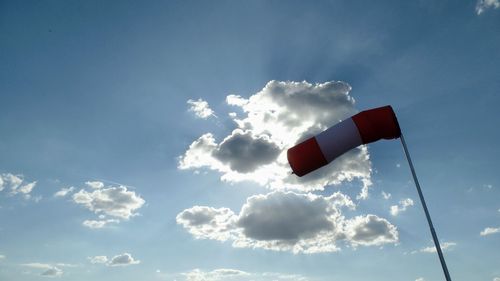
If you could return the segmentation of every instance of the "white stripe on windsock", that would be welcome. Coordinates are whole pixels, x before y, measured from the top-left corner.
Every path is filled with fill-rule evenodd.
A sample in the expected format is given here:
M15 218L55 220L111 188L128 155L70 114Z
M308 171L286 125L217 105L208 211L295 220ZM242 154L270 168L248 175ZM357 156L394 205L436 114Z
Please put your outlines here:
M319 146L321 151L327 162L330 162L334 159L346 152L362 144L362 139L359 132L357 127L352 118L350 118L340 122L315 136L317 142Z

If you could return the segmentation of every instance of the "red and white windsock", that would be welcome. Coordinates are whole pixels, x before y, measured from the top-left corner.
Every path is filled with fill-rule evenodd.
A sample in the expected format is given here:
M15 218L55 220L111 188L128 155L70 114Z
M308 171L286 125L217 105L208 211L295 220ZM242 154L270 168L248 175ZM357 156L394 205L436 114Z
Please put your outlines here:
M300 177L309 173L329 163L342 154L362 144L370 143L382 139L395 139L401 136L400 128L395 114L391 106L386 106L360 112L348 119L342 121L315 136L308 139L294 146L287 151L287 155L289 163L294 173Z

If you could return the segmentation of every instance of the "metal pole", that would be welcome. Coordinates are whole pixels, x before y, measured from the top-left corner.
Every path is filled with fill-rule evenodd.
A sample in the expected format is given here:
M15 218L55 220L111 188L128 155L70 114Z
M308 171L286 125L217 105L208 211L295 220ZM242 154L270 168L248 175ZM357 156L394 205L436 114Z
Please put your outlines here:
M447 281L451 281L451 278L449 274L443 254L434 228L431 219L430 215L425 202L423 194L421 190L419 182L417 178L415 170L404 138L402 133L400 137L409 166L411 170L415 185L416 185L417 191L422 205L428 222L433 239L440 261L446 280Z

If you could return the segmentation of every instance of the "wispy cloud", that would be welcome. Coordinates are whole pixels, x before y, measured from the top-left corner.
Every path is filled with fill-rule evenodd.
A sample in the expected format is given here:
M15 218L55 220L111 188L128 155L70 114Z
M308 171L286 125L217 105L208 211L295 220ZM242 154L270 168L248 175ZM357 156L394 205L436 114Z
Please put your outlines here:
M383 191L381 193L384 199L386 200L390 199L392 195L390 194L392 193L387 193Z
M435 247L436 246L428 246L430 247L425 247L419 250L416 250L411 252L412 254L419 253L436 253L437 251ZM442 251L451 250L458 244L455 242L442 242L444 243L440 243L440 244Z
M104 219L100 220L84 220L82 223L83 226L93 229L98 229L103 228L108 225L110 224L119 223L120 221L116 219Z
M399 205L395 205L391 206L390 211L390 212L392 216L396 216L400 213L406 211L408 207L413 206L414 204L413 200L409 198L408 198L401 200L399 203Z
M0 175L0 192L7 188L9 191L9 195L13 196L18 194L23 196L26 200L32 198L31 193L35 187L37 183L37 181L30 182L26 182L23 175L18 175L20 174L15 175L11 173L4 173ZM36 202L40 199L35 198Z
M85 186L86 184L87 186L92 188L93 189L99 189L104 187L105 186L103 182L99 181L89 181L85 182Z
M55 194L54 192L54 197L64 197L73 192L75 188L76 187L70 186L72 187L63 188L58 191Z
M33 262L35 263L25 263L20 265L22 266L40 270L39 275L45 277L57 277L62 276L64 272L61 268L62 267L77 267L77 265L64 263L57 263L53 264L45 263Z
M16 175L9 173L3 173L5 174L0 174L0 191L4 190L7 187L14 191L16 189L22 184L23 180L23 176L21 175Z
M93 264L105 264L109 261L108 260L107 256L95 256L91 257L88 257L88 260Z
M500 227L495 228L491 227L486 227L482 232L481 230L480 235L483 236L491 235L496 233L500 233Z
M488 9L496 9L500 8L500 0L478 0L475 7L477 15L480 15Z
M201 99L195 100L189 99L187 102L188 105L190 105L189 110L190 111L194 113L197 117L204 119L206 119L210 117L216 117L215 113L214 112L209 106L208 102L205 101Z
M182 273L173 275L174 280L191 281L251 281L255 280L266 281L307 281L312 279L306 277L299 274L291 274L272 272L265 272L261 273L255 272L249 272L236 269L221 268L208 271L199 269L194 269L187 272Z

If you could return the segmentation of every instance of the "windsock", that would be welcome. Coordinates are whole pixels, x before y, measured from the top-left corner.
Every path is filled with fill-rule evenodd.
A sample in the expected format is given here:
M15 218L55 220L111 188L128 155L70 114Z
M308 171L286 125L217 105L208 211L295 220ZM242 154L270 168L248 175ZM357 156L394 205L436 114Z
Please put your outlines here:
M400 128L395 114L391 106L386 106L363 111L355 115L348 119L342 121L315 136L308 139L294 146L287 151L287 157L294 174L300 177L305 175L329 163L346 152L360 145L370 143L382 139L395 139L401 136Z

